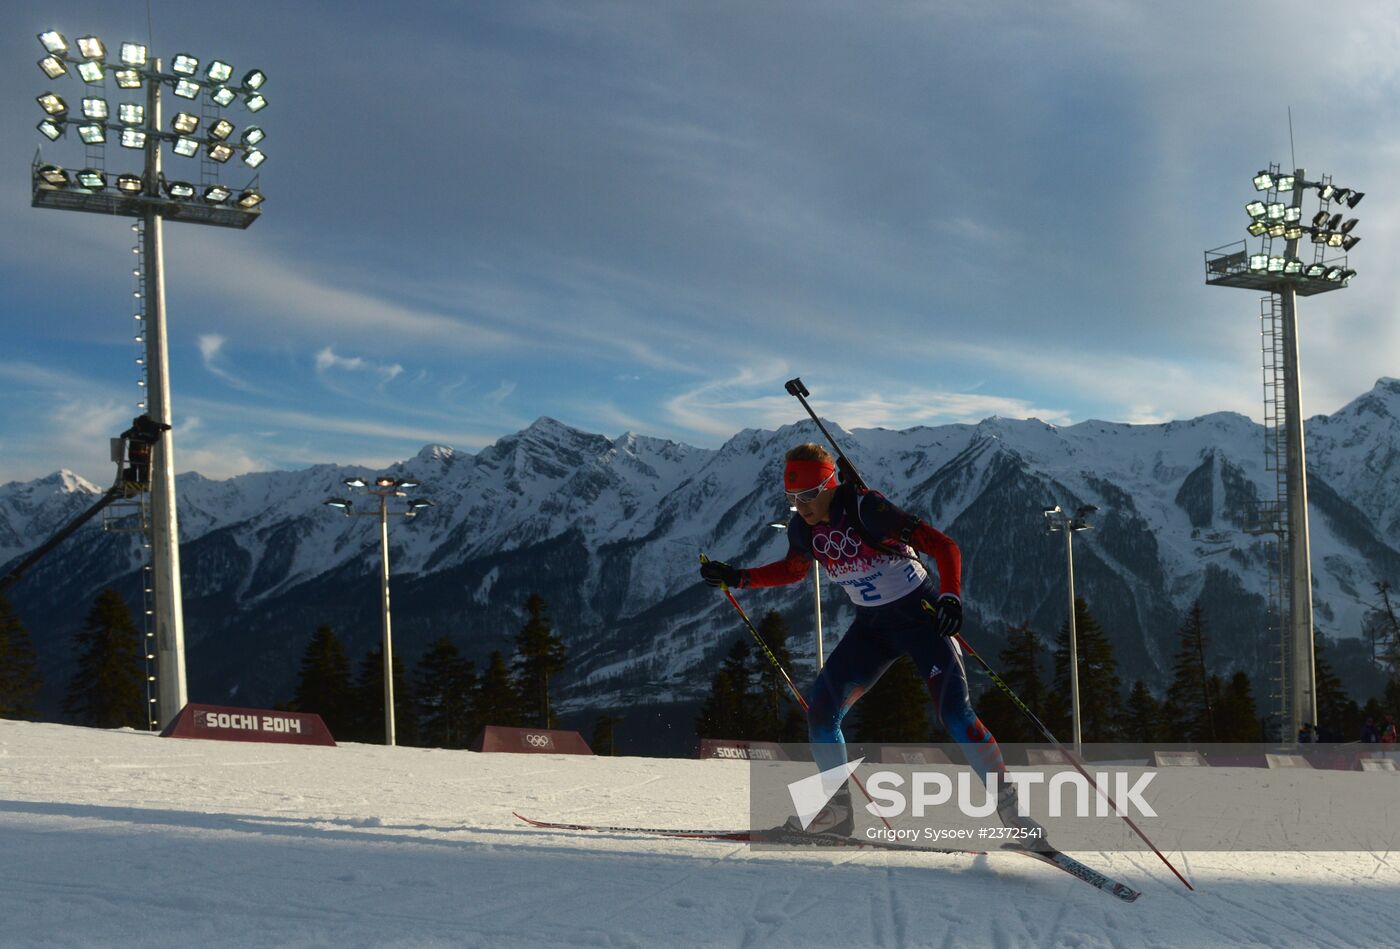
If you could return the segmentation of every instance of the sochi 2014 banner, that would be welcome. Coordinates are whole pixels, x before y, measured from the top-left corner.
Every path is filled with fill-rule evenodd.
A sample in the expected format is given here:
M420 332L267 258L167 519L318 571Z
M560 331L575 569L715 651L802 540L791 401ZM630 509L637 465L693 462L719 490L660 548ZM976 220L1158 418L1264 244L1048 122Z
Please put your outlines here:
M335 746L336 742L319 715L312 713L250 709L204 705L191 703L185 706L162 732L162 737L305 744Z

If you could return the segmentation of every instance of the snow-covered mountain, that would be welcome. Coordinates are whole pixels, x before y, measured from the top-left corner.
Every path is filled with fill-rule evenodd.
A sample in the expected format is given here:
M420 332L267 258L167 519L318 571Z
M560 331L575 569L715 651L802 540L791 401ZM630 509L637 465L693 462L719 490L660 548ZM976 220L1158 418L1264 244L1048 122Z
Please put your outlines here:
M744 565L777 559L787 541L769 522L787 518L779 481L782 453L796 442L820 439L810 421L773 431L743 430L715 451L628 433L612 440L543 418L474 455L431 445L391 470L420 480L436 507L391 525L395 649L411 663L430 640L447 633L477 660L509 644L528 594L540 591L570 648L569 703L602 707L692 697L706 687L716 656L740 630L726 602L697 581L698 552ZM1044 531L1042 508L1096 503L1095 530L1076 535L1076 587L1114 639L1123 679L1160 683L1184 609L1199 597L1206 609L1212 664L1222 672L1245 667L1264 689L1272 645L1265 633L1266 541L1243 531L1251 504L1273 496L1274 474L1264 470L1261 428L1242 415L1219 413L1157 426L1089 421L1061 429L1036 420L989 419L974 425L844 431L827 422L870 483L956 538L963 550L970 639L994 657L1007 625L1029 620L1047 636L1064 621L1064 542ZM191 697L263 706L291 696L301 652L318 623L330 623L359 655L379 638L376 519L342 517L321 502L345 494L341 479L374 471L324 465L300 471L256 473L216 482L191 473L178 478ZM1361 654L1357 636L1377 578L1400 582L1400 380L1386 379L1337 413L1307 422L1316 623L1329 636L1352 640L1338 666ZM12 600L37 640L51 708L71 672L68 642L98 589L113 584L135 602L142 551L136 538L93 528L66 542L12 590ZM41 480L0 486L0 563L14 560L91 502L100 489L65 471ZM743 593L750 614L780 608L796 633L794 653L810 653L812 625L810 586ZM851 616L845 595L829 590L824 600L828 650Z

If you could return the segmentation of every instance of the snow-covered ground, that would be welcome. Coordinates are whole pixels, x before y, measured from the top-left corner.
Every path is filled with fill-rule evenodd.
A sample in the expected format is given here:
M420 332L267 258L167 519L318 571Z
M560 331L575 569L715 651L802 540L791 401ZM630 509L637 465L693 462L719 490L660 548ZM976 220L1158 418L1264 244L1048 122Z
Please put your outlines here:
M975 857L865 851L758 853L741 844L538 831L519 824L511 810L543 818L690 827L745 824L748 767L742 762L506 755L353 745L328 748L161 739L148 734L0 721L0 946L796 946L1393 946L1400 943L1400 854L1171 854L1198 891L1191 894L1150 854L1077 854L1145 892L1136 904L1124 904L1053 869L1011 854Z

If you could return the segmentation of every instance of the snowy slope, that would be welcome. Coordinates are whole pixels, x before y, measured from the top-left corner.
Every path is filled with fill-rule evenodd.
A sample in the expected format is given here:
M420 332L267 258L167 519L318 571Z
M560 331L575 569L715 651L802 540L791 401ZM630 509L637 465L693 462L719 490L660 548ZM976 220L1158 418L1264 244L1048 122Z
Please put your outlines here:
M0 943L11 949L55 946L773 946L1365 946L1394 945L1400 864L1386 854L1171 854L1198 890L1191 894L1149 855L1078 854L1145 891L1140 901L1127 906L1051 868L1011 855L976 857L865 852L751 853L747 845L539 831L522 826L510 813L674 826L742 824L747 807L746 766L739 762L506 755L352 745L323 748L160 739L147 734L0 721ZM1234 773L1241 793L1270 772L1241 769ZM1344 782L1353 775L1333 771L1317 778Z

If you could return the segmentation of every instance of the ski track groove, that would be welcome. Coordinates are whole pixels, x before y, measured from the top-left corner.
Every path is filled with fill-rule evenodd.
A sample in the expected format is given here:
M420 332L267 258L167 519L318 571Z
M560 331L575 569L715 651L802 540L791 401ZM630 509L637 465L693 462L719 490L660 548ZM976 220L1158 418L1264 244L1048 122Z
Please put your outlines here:
M884 868L887 883L885 887L893 932L896 940L896 945L903 947L908 945L908 916L900 899L898 883L895 872L896 868L887 866Z

